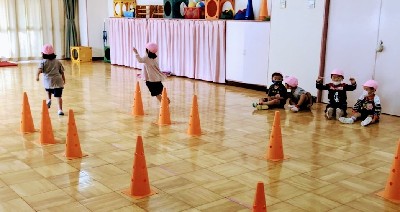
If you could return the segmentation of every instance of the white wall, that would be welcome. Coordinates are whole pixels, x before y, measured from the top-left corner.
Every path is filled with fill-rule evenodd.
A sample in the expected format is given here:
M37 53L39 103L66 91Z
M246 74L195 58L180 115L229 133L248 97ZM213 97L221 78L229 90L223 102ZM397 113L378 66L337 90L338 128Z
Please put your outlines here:
M104 26L104 20L109 17L109 8L110 8L109 4L109 0L79 0L79 22L81 45L84 46L88 46L92 47L92 57L104 57L103 36L102 34Z
M88 27L87 16L87 4L86 0L80 0L78 1L79 7L78 5L79 11L79 30L81 46L88 46L88 32L87 25Z
M271 82L270 75L274 72L278 71L286 75L291 75L299 78L299 86L305 89L316 96L317 92L315 86L315 81L319 75L321 44L324 16L325 0L316 0L315 4L315 8L309 8L309 0L286 0L286 8L281 8L281 0L272 0L271 17L271 32L270 39L269 66L268 81Z

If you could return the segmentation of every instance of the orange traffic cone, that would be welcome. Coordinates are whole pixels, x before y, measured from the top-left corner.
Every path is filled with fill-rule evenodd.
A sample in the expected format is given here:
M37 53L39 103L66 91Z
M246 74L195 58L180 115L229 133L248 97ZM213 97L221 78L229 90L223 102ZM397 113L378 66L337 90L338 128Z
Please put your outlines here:
M42 107L42 113L40 137L40 143L43 144L54 144L56 143L55 140L52 127L51 120L49 114L48 108L46 102L46 100L43 100Z
M23 95L22 114L21 122L20 124L20 128L22 133L30 133L35 132L34 126L29 103L28 98L26 92L24 92Z
M135 90L134 99L134 103L132 107L132 115L137 116L143 116L144 114L143 105L141 96L141 92L138 80L136 83Z
M162 96L161 103L160 111L158 123L160 125L171 125L170 115L169 108L169 103L166 88L164 88L162 92Z
M261 0L261 3L259 16L259 20L264 20L269 17L268 12L268 5L267 0Z
M267 210L265 197L264 188L264 183L262 182L258 182L256 192L254 199L253 207L252 211L255 212L266 212Z
M144 152L142 137L138 135L137 139L135 155L134 160L133 172L131 180L130 189L126 191L123 191L123 193L137 199L143 198L154 194L156 193L150 189L148 174L147 169Z
M82 153L80 145L80 143L75 122L73 110L69 110L68 128L66 142L66 149L65 156L69 159L81 158L86 155Z
M394 158L391 170L389 177L387 181L385 189L377 194L378 195L388 200L396 203L400 203L400 142L399 140L397 150Z
M266 156L266 159L273 161L279 161L284 159L283 147L282 142L282 138L280 122L280 113L279 111L275 111L274 121L272 126L272 130L270 135L270 139L269 143L268 152Z
M198 109L197 96L195 95L193 95L193 100L190 117L188 132L186 132L190 135L196 136L201 135L201 131L199 114Z

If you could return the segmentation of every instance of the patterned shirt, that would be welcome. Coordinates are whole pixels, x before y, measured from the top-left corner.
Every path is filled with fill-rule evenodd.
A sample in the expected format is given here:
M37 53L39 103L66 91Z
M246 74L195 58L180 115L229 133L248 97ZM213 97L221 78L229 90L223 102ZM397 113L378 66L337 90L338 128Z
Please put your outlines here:
M287 98L287 90L285 86L281 83L275 83L271 85L268 90L267 94L269 97L273 97L278 94L280 95L280 97L284 98L285 101Z
M347 91L352 91L356 89L357 88L357 84L351 85L345 84L347 83L342 83L338 85L334 85L333 83L330 83L323 85L321 81L316 83L316 88L320 90L328 90L328 94L329 104L334 107L338 107L343 106L347 107Z
M372 96L367 96L363 94L364 95L361 95L353 107L353 110L362 114L369 115L373 115L379 117L379 116L381 113L381 107L380 98L376 95L375 94Z

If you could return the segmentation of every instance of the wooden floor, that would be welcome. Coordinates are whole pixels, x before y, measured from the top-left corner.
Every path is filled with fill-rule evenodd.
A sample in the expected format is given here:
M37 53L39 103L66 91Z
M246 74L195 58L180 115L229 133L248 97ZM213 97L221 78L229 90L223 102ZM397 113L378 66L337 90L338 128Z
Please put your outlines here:
M144 108L146 115L141 118L130 116L137 71L126 67L113 66L99 62L76 64L65 62L67 83L63 94L64 112L73 108L82 150L90 155L82 159L66 160L64 156L68 116L61 117L57 115L57 104L53 101L50 114L55 137L60 140L57 145L41 146L38 142L40 132L22 135L19 130L20 126L22 95L25 90L28 96L36 129L40 127L41 111L41 102L46 96L41 82L34 81L38 62L22 63L18 67L0 68L0 211L249 211L252 207L257 181L264 181L268 211L400 211L400 205L385 200L374 194L385 187L396 146L400 136L400 118L384 115L380 124L361 128L359 123L352 125L344 125L332 120L326 120L323 115L324 104L316 104L311 112L293 113L280 109L284 151L290 158L282 162L269 162L264 159L275 111L254 111L250 104L265 94L263 92L182 78L170 77L165 83L171 103L170 108L173 125L160 127L154 124L159 116L159 102L151 97L144 83L140 81ZM142 135L151 187L159 193L147 198L135 200L121 193L130 183L137 135ZM191 137L186 134L194 92L198 95L199 109L203 136Z

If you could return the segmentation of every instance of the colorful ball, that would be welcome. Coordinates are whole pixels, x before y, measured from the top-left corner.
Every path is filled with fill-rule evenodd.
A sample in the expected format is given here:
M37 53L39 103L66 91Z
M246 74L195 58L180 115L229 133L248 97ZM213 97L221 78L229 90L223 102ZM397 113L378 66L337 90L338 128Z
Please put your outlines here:
M196 6L197 7L205 7L205 3L202 1L201 1L197 3Z
M190 1L188 7L191 8L196 7L196 3L192 1Z

